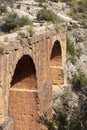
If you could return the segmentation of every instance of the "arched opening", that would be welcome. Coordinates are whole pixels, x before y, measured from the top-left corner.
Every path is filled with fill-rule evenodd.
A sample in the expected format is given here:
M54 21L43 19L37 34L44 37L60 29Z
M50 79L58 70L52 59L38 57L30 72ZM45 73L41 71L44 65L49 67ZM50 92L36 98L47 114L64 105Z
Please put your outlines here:
M27 55L24 55L18 62L16 66L16 68L14 72L13 79L12 77L11 85L9 93L9 115L14 121L14 130L28 130L32 129L33 130L34 126L38 125L36 120L38 116L39 105L38 98L36 90L37 88L36 71L35 66L31 57Z
M62 52L60 44L61 43L57 40L56 40L53 46L50 59L50 77L49 75L51 82L52 80L52 84L55 85L59 85L63 84L63 76L62 63Z
M35 66L33 62L32 58L27 55L24 55L18 62L16 66L16 67L11 83L11 88L27 89L35 89L37 86L36 75L36 71Z
M50 62L50 66L62 66L62 56L61 47L59 41L56 41L54 44L51 55Z

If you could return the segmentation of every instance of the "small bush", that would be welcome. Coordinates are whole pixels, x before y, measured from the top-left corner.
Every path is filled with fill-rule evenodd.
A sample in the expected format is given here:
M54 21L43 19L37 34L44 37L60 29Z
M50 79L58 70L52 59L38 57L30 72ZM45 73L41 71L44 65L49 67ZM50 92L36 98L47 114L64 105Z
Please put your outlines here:
M25 8L28 10L30 10L30 7L28 6Z
M74 12L72 11L74 10L70 10L67 14L68 16L73 17Z
M81 122L77 119L71 119L70 122L69 126L69 130L82 130L81 126Z
M87 25L86 23L87 23L87 17L86 19L87 13L87 0L69 0L65 1L65 0L60 0L63 1L64 1L69 5L71 9L70 10L67 14L68 15L74 19L78 21L80 21L80 19L83 25L83 27L87 27L86 25ZM86 21L85 23L84 20ZM83 16L82 17L82 15L83 15Z
M68 54L69 54L74 57L76 56L76 52L75 47L72 41L67 37L67 50Z
M71 3L72 6L76 8L77 8L78 4L77 0L72 0Z
M82 49L76 49L76 54L78 58L80 57L82 53Z
M28 18L23 16L22 18L21 16L21 18L16 15L18 14L12 13L10 14L6 17L5 21L0 27L2 32L6 32L9 33L10 31L15 29L16 28L23 27L25 25L29 25L27 24L31 25L32 23Z
M44 3L48 0L36 0L34 1L38 2L40 7L43 7L43 3Z
M45 0L34 0L37 2L41 2L39 3L46 2L46 0Z
M76 60L77 53L73 42L67 37L67 53L70 55L69 60L73 63L71 64L75 64Z
M56 20L57 22L57 15L50 10L49 10L45 8L43 10L42 8L39 12L38 10L37 16L37 20L42 21L40 20L50 21L54 23Z
M32 26L27 27L26 29L30 34L31 38L34 34L34 30Z
M0 6L0 14L8 12L7 11L6 6Z
M8 38L7 35L4 39L4 42L8 42Z
M17 17L15 21L16 25L20 27L23 27L25 25L29 25L27 24L32 25L32 22L26 17L22 16L21 18Z
M68 31L70 31L74 28L70 25L68 25L67 28Z
M51 0L50 1L58 3L57 2L61 0Z
M55 29L58 34L59 31L59 25L57 24L55 24Z
M77 77L75 82L78 82L79 84L79 85L83 86L87 85L87 78L84 73L80 72L79 71L79 75Z
M4 48L5 47L0 45L0 53L3 53L4 49Z
M15 7L18 9L22 8L21 7L21 5L19 4Z
M79 23L83 28L87 28L87 21L83 19L83 21L82 19Z

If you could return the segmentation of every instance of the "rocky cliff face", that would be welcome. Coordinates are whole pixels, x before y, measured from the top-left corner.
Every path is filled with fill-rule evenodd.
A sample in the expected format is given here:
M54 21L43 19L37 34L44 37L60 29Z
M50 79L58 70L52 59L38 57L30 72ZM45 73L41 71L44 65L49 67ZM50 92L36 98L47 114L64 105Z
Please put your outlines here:
M86 76L87 74L87 68L86 70L87 66L87 29L85 28L72 28L72 29L71 31L67 31L67 36L74 46L74 48L76 52L73 52L78 54L75 54L73 61L71 61L73 60L69 58L74 56L71 56L67 54L67 60L66 65L67 73L67 77L69 80L73 80L71 79L74 78L75 75L78 75L79 71L83 72Z

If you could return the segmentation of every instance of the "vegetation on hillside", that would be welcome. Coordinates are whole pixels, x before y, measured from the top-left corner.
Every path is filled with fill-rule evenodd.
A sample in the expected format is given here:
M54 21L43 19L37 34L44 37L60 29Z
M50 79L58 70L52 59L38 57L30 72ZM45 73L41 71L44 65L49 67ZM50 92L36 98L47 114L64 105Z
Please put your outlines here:
M2 13L6 13L7 11L6 6L2 5L0 5L0 16Z
M19 0L0 0L0 4L4 3L4 4L8 5L6 4L10 4L10 5L18 1Z
M78 21L79 21L79 22L83 27L87 27L87 0L79 0L81 1L73 0L69 0L68 4L69 4L71 9L69 13L68 11L68 15L74 19Z
M79 59L80 55L81 57L82 51L81 49L76 49L76 48L73 41L67 36L66 41L66 45L67 53L69 57L68 61L69 59L72 63L73 65L76 61L77 56ZM79 38L80 42L82 39L80 40Z
M64 94L60 97L61 99L61 101L62 105L58 107L60 108L58 108L54 109L54 114L52 119L50 120L47 119L46 114L43 114L45 115L40 117L40 122L47 126L48 130L87 130L87 99L86 94L87 96L87 92L86 90L84 95L81 94L83 94L83 90L80 89L79 91L78 98L79 96L78 101L78 107L76 107L72 109L72 105L70 105L70 98L68 94ZM76 93L76 90L74 90L75 88L74 89L72 85L72 91L75 91Z
M76 76L77 75L73 76L72 83L73 84L78 88L78 87L81 88L87 85L87 78L85 74L79 70L78 71L78 75Z
M31 38L34 34L34 31L33 26L30 26L26 27L26 29L30 34Z
M14 13L10 13L12 14L7 14L9 15L5 18L4 23L3 22L0 26L0 31L7 33L8 33L16 28L18 29L19 28L24 26L25 25L31 25L32 23L28 18L23 16L24 17L19 18L21 17L18 17L18 15Z
M54 22L53 23L57 21L57 19L58 19L56 14L52 12L52 11L45 8L41 9L39 12L38 10L37 16L37 20L39 21L43 20L48 21Z
M36 2L40 2L41 3L46 2L46 0L35 0Z

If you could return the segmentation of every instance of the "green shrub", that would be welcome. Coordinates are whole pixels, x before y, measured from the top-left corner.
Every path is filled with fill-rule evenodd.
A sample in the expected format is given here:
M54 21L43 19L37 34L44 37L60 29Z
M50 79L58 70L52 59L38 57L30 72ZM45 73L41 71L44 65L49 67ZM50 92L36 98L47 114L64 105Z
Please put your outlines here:
M61 105L59 105L57 109L56 107L54 110L53 118L50 120L47 119L46 114L43 114L40 118L40 123L45 124L48 129L49 130L86 130L87 128L87 110L86 112L87 108L87 99L85 95L85 99L83 94L77 96L79 97L78 100L78 106L75 105L72 110L72 99L73 99L71 95L70 97L71 93L70 92L70 96L69 93L64 93L64 94L60 96ZM87 95L87 92L86 93Z
M73 14L73 10L70 10L67 14L68 16L73 17L74 13Z
M76 54L78 58L80 57L82 53L82 49L76 49Z
M67 25L67 30L70 31L74 28L70 25Z
M41 2L46 2L48 0L34 0L37 2L43 3Z
M87 21L83 19L84 20L82 20L78 23L81 24L83 28L87 28Z
M79 74L76 78L75 82L78 83L79 83L79 85L83 86L87 85L87 78L84 73L80 72L79 73Z
M21 5L19 4L15 7L18 9L22 8L21 7Z
M40 116L39 121L41 123L47 127L48 129L49 130L57 130L55 129L59 127L57 127L59 124L59 122L56 116L54 114L53 117L51 120L48 120L46 114L42 114L44 115Z
M76 58L77 54L74 44L70 39L71 38L67 37L67 52L70 56L69 59L72 63L73 65L76 61Z
M7 11L6 6L0 6L0 14L8 12Z
M74 57L76 56L76 52L74 44L67 36L67 50L68 54L69 54Z
M74 43L71 41L69 37L67 37L67 53L70 55L69 60L74 64L76 61L76 57L80 58L79 57L81 56L82 52L82 51L79 47L78 49L76 48L75 47ZM79 42L83 42L83 40L84 40L82 36L79 36L77 37ZM69 29L68 28L68 30L69 30Z
M87 0L66 0L68 1L64 0L62 0L60 1L65 1L68 5L69 3L69 5L71 9L67 14L68 15L74 19L78 21L80 21L78 20L84 21L84 19L81 14L84 14L85 18L87 15ZM85 20L86 19L87 19L86 17ZM85 21L85 23L86 23L86 22ZM83 24L84 24L84 23L83 22ZM87 20L86 20L86 21L87 21Z
M59 31L59 25L55 23L55 29L58 34Z
M55 32L56 30L57 34L63 25L64 27L63 22L59 17L56 22L54 24Z
M28 10L30 10L30 7L28 6L25 8Z
M75 17L78 21L78 17L80 20L79 16L81 15L78 15L82 13L87 14L87 0L80 1L72 0L71 0L70 4L72 12L73 13L70 12L69 14L73 16L75 20ZM76 16L76 14L77 14L77 15Z
M26 17L22 16L21 18L17 17L16 18L15 22L17 26L22 27L25 25L29 25L27 24L32 25L32 22Z
M82 2L82 6L86 9L84 10L87 10L87 0L83 0Z
M16 28L23 27L25 25L29 25L27 24L31 25L32 23L28 18L23 16L22 18L21 16L21 18L16 15L18 14L12 13L8 15L5 20L5 23L0 26L2 32L8 32L9 34L10 31L15 29Z
M74 57L79 55L79 52L81 55L82 51L81 49L76 49L73 42L71 41L69 37L67 37L67 50L68 54ZM84 41L84 38L82 36L78 36L78 41L80 42Z
M49 10L45 8L41 9L39 12L38 10L37 16L37 20L42 21L40 20L50 21L54 23L56 20L57 22L57 15L50 10Z
M3 45L2 47L0 44L0 52L1 54L4 50L5 49Z
M5 21L4 19L5 22L0 26L1 30L1 31L6 32L10 32L10 30L13 30L16 26L15 21L14 23L16 16L16 14L9 14L8 17L6 17Z
M69 130L82 130L81 126L81 122L77 119L71 119L70 122L69 126Z
M30 27L26 27L26 29L30 34L31 38L34 34L34 30L32 26L28 26Z
M77 8L78 4L77 0L71 0L71 5L76 8Z
M39 2L39 6L42 7L43 7L43 3L47 1L48 0L36 0L34 1Z
M58 3L57 2L61 0L51 0L50 1Z

